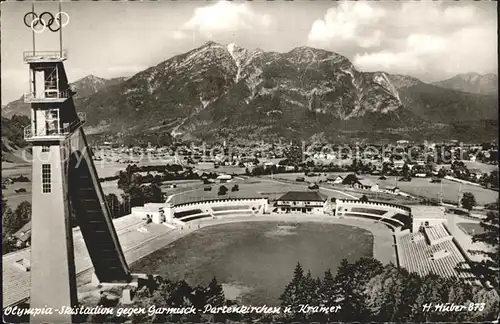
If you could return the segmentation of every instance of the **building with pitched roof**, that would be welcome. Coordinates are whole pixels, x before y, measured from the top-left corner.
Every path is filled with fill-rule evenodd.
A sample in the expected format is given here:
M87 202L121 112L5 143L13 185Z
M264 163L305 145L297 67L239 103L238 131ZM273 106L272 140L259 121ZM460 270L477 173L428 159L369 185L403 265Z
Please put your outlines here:
M318 214L322 214L325 212L325 208L327 200L328 199L316 191L290 191L285 194L276 200L274 206L274 211L278 213L295 213Z
M31 221L27 223L12 236L14 236L16 240L16 244L18 247L25 246L29 246L30 242L31 234Z
M359 179L358 182L353 184L353 187L359 189L373 191L380 191L379 185L376 183L375 183L369 179Z

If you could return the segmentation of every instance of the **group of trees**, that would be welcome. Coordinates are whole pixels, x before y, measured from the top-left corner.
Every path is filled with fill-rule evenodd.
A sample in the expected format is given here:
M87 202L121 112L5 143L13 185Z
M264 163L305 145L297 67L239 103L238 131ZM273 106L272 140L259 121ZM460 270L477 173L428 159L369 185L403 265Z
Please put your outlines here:
M495 170L488 174L484 174L479 180L479 183L485 187L488 188L498 188L499 186L499 175L498 170Z
M19 147L25 147L27 143L24 140L24 128L30 124L29 117L25 116L17 115L13 115L11 119L3 117L1 119L2 152L10 152L9 145L10 146ZM6 160L2 153L2 161ZM10 142L8 147L6 142L7 140Z
M463 161L454 161L451 165L452 173L453 171L453 176L459 179L468 181L478 183L487 188L499 188L499 183L498 170L494 170L491 172L482 174L479 178L475 175L471 174L469 170Z
M473 266L476 272L483 278L488 281L498 290L500 287L500 275L498 271L500 268L500 223L499 211L500 199L497 199L496 203L485 205L488 211L487 216L480 224L484 231L484 232L473 236L473 242L482 242L490 247L490 251L471 251L471 253L478 254L482 254L485 258L480 262L475 262Z
M472 193L468 192L465 192L462 197L460 202L463 207L464 208L470 211L474 208L473 207L477 205L477 203L475 197Z
M371 258L362 258L356 262L349 264L345 258L338 268L335 277L328 269L322 278L313 278L309 271L306 275L300 264L296 266L293 278L284 291L280 299L283 307L287 306L291 307L292 313L283 315L285 321L344 322L359 321L365 322L372 321L378 322L387 321L393 322L466 321L483 321L494 320L499 311L499 298L495 290L489 290L478 286L474 286L455 279L446 279L433 274L422 277L390 264L384 266L381 262ZM471 303L485 303L483 310L478 309L455 312L425 311L424 305L430 303L435 304L446 303L454 303L458 305L467 305ZM300 312L300 305L331 307L337 307L337 312L328 313L322 312Z
M31 220L31 205L28 201L24 201L19 204L15 210L14 210L8 205L8 201L2 196L2 247L3 254L11 252L16 250L17 248L15 244L15 241L12 236L20 229Z
M144 177L135 172L141 172L142 168L149 171L156 168L156 166L138 167L134 165L128 165L125 171L120 171L118 177L118 188L123 190L122 201L119 200L117 196L113 194L107 195L108 205L112 210L112 214L121 216L124 210L128 213L127 209L136 206L143 206L144 204L149 202L158 203L164 202L164 195L160 187L161 183L164 180L159 175L154 177L149 174Z
M223 185L219 186L218 195L225 195L229 191L227 187ZM236 183L231 189L232 193L233 192L239 191L239 187Z
M285 166L283 165L277 165L279 166L274 165L268 166L262 165L258 165L250 169L246 168L245 173L246 175L251 176L255 176L268 175L282 173L293 172L297 172L299 169L299 167L295 166L294 170L287 171Z
M183 169L181 165L175 165L159 166L144 166L138 167L135 165L128 165L125 171L120 171L116 177L101 178L101 181L112 180L118 180L118 187L120 188L126 186L133 181L142 184L153 184L160 185L163 181L184 180L188 180L201 179L198 174L193 172L192 168ZM149 172L161 172L161 174L154 175ZM140 172L147 172L146 175L137 174Z
M148 280L141 280L142 287L136 293L135 303L128 305L119 304L117 299L114 303L103 297L99 303L102 307L130 308L143 308L147 309L153 305L158 308L187 308L192 307L203 310L205 306L209 304L214 307L230 306L235 304L234 302L226 299L222 287L214 277L207 286L200 285L193 287L183 280L179 281L174 281L158 276L149 276ZM115 315L91 315L82 321L90 323L122 323L126 322L137 323L161 323L184 322L204 323L211 322L224 322L227 320L240 320L239 314L210 314L196 311L195 314L158 314L151 316L147 314L135 314L129 317L125 316L119 317Z

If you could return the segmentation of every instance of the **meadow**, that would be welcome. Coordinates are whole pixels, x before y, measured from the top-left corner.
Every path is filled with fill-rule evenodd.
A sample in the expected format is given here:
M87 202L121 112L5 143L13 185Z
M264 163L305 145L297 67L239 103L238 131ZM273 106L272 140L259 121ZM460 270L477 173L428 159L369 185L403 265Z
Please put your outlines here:
M483 229L479 223L463 222L465 223L457 223L457 226L460 228L469 235L474 236L472 235L478 234L482 234L485 232L484 227Z
M380 180L378 176L366 175L358 176L358 178L370 179L373 182L379 184L380 187L397 186L402 191L410 195L426 198L438 199L441 191L443 195L443 200L457 202L460 190L463 192L471 192L475 197L479 205L484 205L490 203L495 202L498 197L498 192L477 186L463 184L442 178L442 183L431 183L429 178L412 178L411 182L402 182L397 180L402 177L387 176L385 180ZM332 174L344 177L350 173L337 172L339 173L321 173L319 176L309 177L304 176L304 173L290 173L273 175L274 179L296 180L299 176L304 177L306 182L313 182L326 181L327 177ZM333 187L342 190L343 185L337 185Z
M311 270L313 277L322 276L326 270L331 269L334 276L338 266L343 258L353 262L363 256L370 257L373 253L373 235L366 230L350 226L335 224L281 222L243 222L219 225L203 228L176 241L162 249L147 256L131 266L132 272L157 274L176 280L186 280L190 285L207 284L215 276L229 294L228 298L234 298L247 305L279 305L279 297L287 284L292 278L295 265L300 262L304 269Z
M205 191L205 187L209 187L209 185L200 185L200 187L182 192L177 191L170 201L174 204L213 199L232 198L268 198L271 200L275 200L284 194L289 191L308 191L307 184L303 183L291 184L293 183L284 183L267 179L250 178L249 180L243 181L238 181L238 180L223 184L213 184L210 191ZM340 193L334 192L327 190L320 189L319 192L326 197L345 198L349 198L349 197ZM224 185L229 191L224 195L219 195L218 190L221 185ZM237 191L230 191L236 183L240 189Z

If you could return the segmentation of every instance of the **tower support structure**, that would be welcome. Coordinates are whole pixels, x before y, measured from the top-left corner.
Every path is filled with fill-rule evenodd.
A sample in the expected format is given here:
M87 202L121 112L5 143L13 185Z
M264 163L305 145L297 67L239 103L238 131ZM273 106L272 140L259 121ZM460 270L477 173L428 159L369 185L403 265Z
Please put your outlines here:
M53 309L52 313L32 315L30 323L72 323L72 315L64 312L57 312L64 307L74 307L78 305L72 229L73 225L79 225L93 264L96 277L102 282L128 282L132 278L120 245L91 156L90 150L82 127L85 121L85 114L77 113L72 98L74 92L70 89L63 63L67 57L67 51L60 50L52 52L42 52L30 51L24 53L24 60L30 67L30 90L24 96L25 102L31 104L31 123L24 130L24 139L32 144L32 208L31 277L30 308Z

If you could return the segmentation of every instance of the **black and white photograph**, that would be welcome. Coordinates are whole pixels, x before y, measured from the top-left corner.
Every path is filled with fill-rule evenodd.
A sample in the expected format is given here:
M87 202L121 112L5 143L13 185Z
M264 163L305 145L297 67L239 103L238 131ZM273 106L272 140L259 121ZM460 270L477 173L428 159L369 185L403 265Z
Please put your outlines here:
M498 152L498 10L496 1L436 1L188 0L114 1L66 0L12 1L0 1L2 184L2 320L6 323L344 323L390 322L397 323L446 322L498 323L500 316L500 258Z

